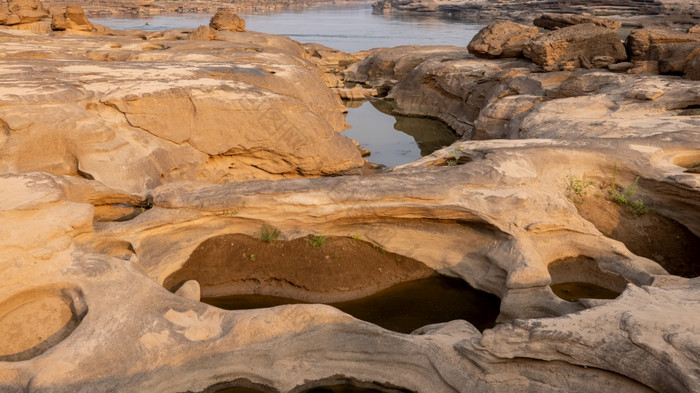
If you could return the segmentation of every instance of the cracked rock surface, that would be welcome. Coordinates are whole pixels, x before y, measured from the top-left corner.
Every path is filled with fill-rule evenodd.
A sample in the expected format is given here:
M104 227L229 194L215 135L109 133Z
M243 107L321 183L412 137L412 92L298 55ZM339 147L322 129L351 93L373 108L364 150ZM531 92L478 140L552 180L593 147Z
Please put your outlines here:
M291 40L254 33L220 32L218 41L177 41L173 36L147 39L125 36L67 36L60 39L47 39L40 35L18 35L8 30L3 35L0 124L2 135L2 172L43 171L58 174L79 175L127 191L144 195L146 190L166 182L185 179L214 182L251 179L314 176L355 171L364 163L353 142L338 133L346 127L340 102L319 79L314 68L302 58L303 49Z

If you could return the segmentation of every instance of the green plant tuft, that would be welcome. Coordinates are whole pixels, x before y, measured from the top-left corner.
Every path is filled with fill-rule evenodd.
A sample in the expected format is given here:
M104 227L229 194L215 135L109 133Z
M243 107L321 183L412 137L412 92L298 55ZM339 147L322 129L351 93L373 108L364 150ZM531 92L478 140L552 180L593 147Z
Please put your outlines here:
M575 203L582 203L583 199L587 192L586 190L594 183L586 179L585 175L584 173L580 179L574 177L570 172L566 177L567 182L566 191L567 198L571 200Z
M446 161L446 165L449 166L455 166L459 164L459 160L462 158L462 153L458 150L454 149L449 152L449 156L452 158Z
M382 247L377 245L375 245L374 248L381 253L385 255L389 252L388 251Z
M355 240L359 240L361 237L362 236L358 233L354 233L356 234L351 235L351 238Z
M281 233L280 230L266 223L262 227L259 237L260 240L264 242L269 243L277 239Z
M649 208L645 205L644 201L640 199L632 200L632 197L636 194L638 187L639 175L634 179L633 183L626 187L621 187L616 184L617 164L615 163L613 170L613 174L610 187L609 194L612 201L622 206L627 206L634 216L638 217L649 212Z
M255 254L250 254L249 256L249 260L251 261L255 261L256 257Z
M308 243L314 247L319 248L323 247L326 241L326 237L324 236L319 235L315 235L310 238L307 238Z
M637 217L638 217L645 214L649 212L649 209L641 199L637 199L629 203L629 208L632 213Z
M631 198L636 194L637 190L637 185L639 177L636 177L632 184L625 188L617 186L613 181L611 188L609 192L612 200L616 203L620 205L627 205L631 202Z

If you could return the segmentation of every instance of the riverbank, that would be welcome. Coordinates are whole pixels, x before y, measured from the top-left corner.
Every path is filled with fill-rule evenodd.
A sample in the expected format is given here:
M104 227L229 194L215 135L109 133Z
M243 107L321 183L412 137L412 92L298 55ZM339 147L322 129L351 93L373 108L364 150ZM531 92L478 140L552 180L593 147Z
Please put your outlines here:
M80 5L88 16L126 15L151 15L184 14L213 14L221 9L239 13L259 13L274 12L289 9L301 10L320 5L328 5L343 6L370 3L366 0L247 0L231 2L218 0L210 1L149 0L94 0L60 1L51 0L43 2L48 8L63 7L70 4Z
M396 13L410 15L439 15L479 23L487 23L494 20L512 20L530 24L541 13L569 13L602 16L619 20L626 26L636 26L653 24L686 27L700 23L700 4L690 0L664 0L651 2L647 1L624 0L616 1L592 1L577 0L564 2L545 0L516 1L508 0L484 1L462 0L380 0L373 3L373 9L379 13Z

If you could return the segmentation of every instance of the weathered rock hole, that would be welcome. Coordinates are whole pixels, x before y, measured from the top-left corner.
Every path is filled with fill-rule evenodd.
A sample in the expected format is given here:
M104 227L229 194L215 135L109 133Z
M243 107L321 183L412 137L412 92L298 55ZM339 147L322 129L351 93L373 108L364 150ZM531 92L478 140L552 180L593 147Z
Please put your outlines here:
M688 169L686 172L696 173L700 173L700 151L691 151L689 152L684 152L678 154L670 160L672 164L680 167Z
M128 241L120 240L106 239L108 240L98 241L92 244L92 246L97 253L109 255L113 257L125 260L129 260L136 252L132 244Z
M577 301L582 298L605 299L614 299L624 290L628 282L625 279L618 275L602 271L595 260L584 256L580 256L555 260L548 265L548 269L551 277L551 282L550 286L553 292L562 299L569 301Z
M95 206L94 217L94 221L99 222L121 222L130 220L138 216L146 210L146 207L124 203L119 204L111 204Z
M275 241L268 243L240 234L213 237L198 246L183 267L166 278L163 285L171 291L187 280L196 280L200 283L203 302L226 309L251 309L298 303L323 303L333 306L358 318L392 330L408 333L422 326L459 319L466 319L481 330L494 326L500 307L500 300L495 296L473 289L463 280L442 276L420 262L384 250L364 241L340 237L328 237L322 245L313 245L313 238L302 238L289 241Z
M682 110L676 114L679 116L700 116L700 105L688 105L683 107L678 108L676 108Z
M582 203L575 205L582 217L590 222L602 233L608 237L622 242L634 254L653 260L658 263L671 274L691 278L700 276L700 266L697 262L697 257L700 253L700 239L686 227L673 219L664 216L652 210L640 216L635 216L627 207L619 205L605 198L586 198ZM664 186L657 183L647 182L643 180L638 184L643 189L653 189Z
M6 338L0 341L0 361L21 361L31 359L42 354L47 350L57 345L71 334L79 324L87 312L87 306L84 301L82 292L76 288L56 285L26 290L13 295L0 303L0 337Z

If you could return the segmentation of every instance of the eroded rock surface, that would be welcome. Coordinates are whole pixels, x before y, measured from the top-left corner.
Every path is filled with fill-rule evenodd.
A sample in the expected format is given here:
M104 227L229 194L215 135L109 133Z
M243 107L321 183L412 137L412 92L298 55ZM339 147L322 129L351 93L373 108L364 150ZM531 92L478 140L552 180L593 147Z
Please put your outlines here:
M199 29L195 31L60 34L56 37L1 29L0 114L0 223L0 391L11 393L30 391L107 391L200 392L235 386L296 393L315 386L349 383L398 391L441 393L522 391L555 392L687 392L700 390L697 373L700 337L700 272L693 254L700 240L700 120L698 83L677 77L623 74L600 70L545 71L525 59L478 59L458 47L403 47L373 51L362 61L347 68L345 78L388 93L402 113L440 118L467 138L410 164L370 176L316 177L350 172L363 163L354 144L336 134L345 127L338 99L319 76L323 71L338 73L356 58L325 48L299 45L285 38L254 33ZM163 288L169 276L191 263L206 244L232 242L242 237L254 242L266 224L280 231L269 241L297 241L311 234L358 239L374 244L374 253L392 253L414 261L389 278L367 260L367 276L352 277L378 288L435 272L462 280L501 299L497 327L481 331L462 319L423 327L410 334L400 334L354 318L334 308L316 304L227 311L197 301L209 288L183 275L181 288ZM255 258L244 254L230 272L256 292L268 278L288 288L302 284L331 297L354 291L330 256L312 262L318 269L261 277ZM551 286L574 280L597 285L621 296L567 300L555 294ZM637 226L631 209L634 195L654 217ZM615 192L631 199L623 207L610 201ZM311 285L317 272L325 273L321 290ZM668 231L665 244L649 240ZM659 244L651 252L639 243ZM268 274L277 265L266 260Z
M488 26L480 31L470 42L468 46L469 52L477 56L491 58L514 57L522 57L524 47L528 41L538 35L538 28L527 26L507 21L501 21Z
M209 26L217 30L227 30L235 32L241 32L245 31L245 20L234 13L229 11L218 11L212 18Z
M61 204L72 203L71 212L92 212L92 205L123 197L84 188L96 181L65 182L70 178L36 174L3 177L1 190L23 190L24 199L8 206L5 222L41 222L47 234L67 240L45 250L42 258L21 255L18 248L5 246L2 265L10 267L2 292L11 294L25 287L53 280L57 271L81 288L94 318L83 320L82 326L47 354L32 360L19 375L19 364L5 363L5 371L19 379L2 380L4 390L13 391L30 377L34 386L70 386L73 391L101 389L119 380L133 390L195 391L245 375L248 380L284 391L338 374L361 381L373 381L417 391L498 391L545 378L541 391L556 391L573 386L579 391L597 391L611 387L634 392L664 391L681 392L698 388L692 373L696 318L699 306L696 281L671 277L653 261L633 255L620 243L606 237L578 215L562 181L573 167L593 178L606 178L618 156L634 166L617 166L621 182L638 173L650 182L643 192L653 206L666 206L673 211L679 194L696 195L698 187L683 183L681 168L671 164L681 145L687 148L698 132L686 139L632 138L612 145L605 140L569 142L548 140L463 142L451 148L472 159L455 167L430 167L448 148L407 168L369 177L344 177L227 184L171 183L153 191L153 207L131 221L84 225L76 235L62 231L71 218L58 215ZM282 238L293 238L312 231L341 236L356 233L389 251L412 257L445 274L456 276L503 298L499 326L482 334L462 321L424 328L412 336L393 333L356 320L326 306L288 306L256 311L222 311L170 293L159 287L165 277L183 264L202 241L221 234L240 233L255 235L263 221L280 228ZM551 294L549 264L563 258L585 255L603 270L623 278L630 285L618 300L567 302ZM680 222L700 233L696 207L676 216ZM664 361L641 370L634 362L663 353ZM244 369L227 360L233 356L248 359ZM51 371L54 363L67 364L59 376ZM21 234L9 243L29 246ZM666 184L667 190L660 194L654 184ZM648 316L670 323L653 325ZM125 362L113 363L114 352ZM672 343L662 338L679 335ZM366 367L380 361L384 367Z
M219 181L296 176L315 176L353 171L362 166L363 161L353 142L339 134L346 126L341 102L317 77L319 71L300 57L304 49L289 39L248 32L235 33L225 31L217 33L217 41L182 41L171 35L144 40L138 37L67 36L47 42L40 36L5 35L0 100L0 124L3 130L2 172L44 171L56 174L70 174L98 180L113 187L144 194L146 190L164 182L180 179Z
M591 68L590 63L593 58L599 56L611 56L616 62L627 59L625 49L615 31L590 23L584 23L562 28L551 32L530 41L524 48L524 56L548 70L555 70L565 68L569 62L575 68Z
M441 56L430 56L437 48L425 47L418 50L394 49L375 52L372 56L348 68L347 79L390 89L389 96L395 100L397 111L404 114L435 117L441 119L457 132L469 138L562 138L574 139L596 137L642 136L651 134L698 129L698 117L676 116L683 109L695 107L700 104L700 91L694 81L672 77L627 75L601 70L578 70L541 73L532 63L517 59L484 60L474 58L465 50L440 48ZM396 75L398 80L388 88L386 75ZM409 60L414 67L408 72L399 67ZM386 67L392 62L397 65L393 70ZM426 56L423 62L419 54Z
M51 12L52 20L51 26L53 30L69 30L88 31L92 31L94 28L85 15L83 9L78 5L68 5L63 9L55 9Z

